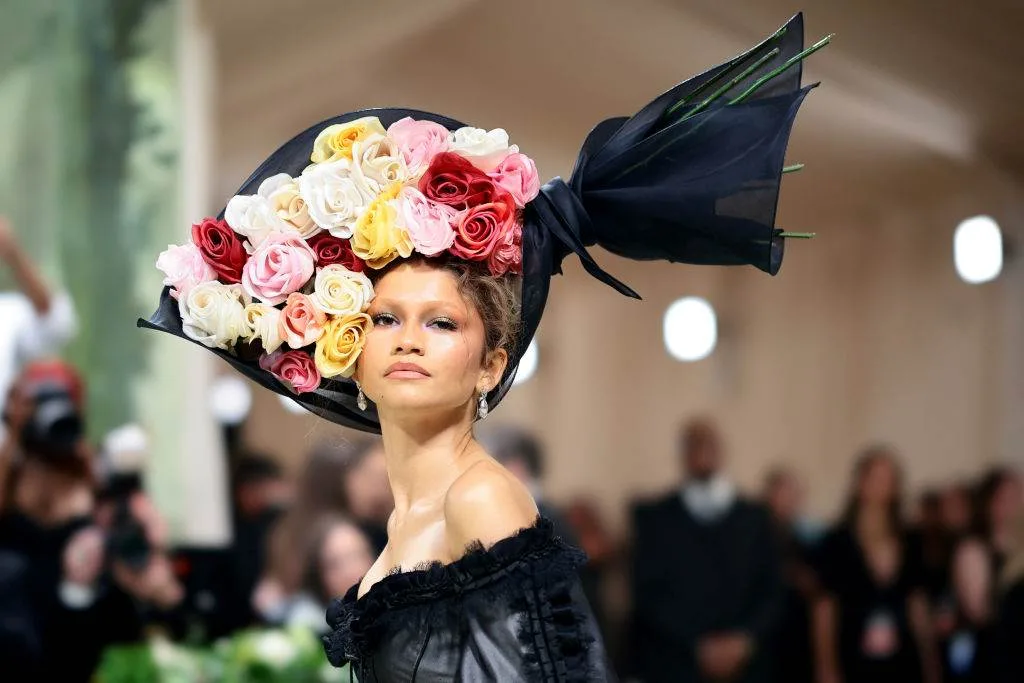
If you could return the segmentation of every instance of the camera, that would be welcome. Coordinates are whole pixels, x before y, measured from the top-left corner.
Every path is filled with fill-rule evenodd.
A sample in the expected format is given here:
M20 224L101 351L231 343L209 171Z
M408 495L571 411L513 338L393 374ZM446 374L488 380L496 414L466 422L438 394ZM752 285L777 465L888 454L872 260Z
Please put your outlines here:
M133 571L142 571L148 563L152 552L152 548L144 526L132 514L129 503L129 497L120 497L115 500L115 510L113 520L107 535L107 554L111 560L120 561Z
M131 509L131 501L134 496L143 492L143 476L148 448L148 441L144 431L136 425L125 425L110 432L105 439L102 450L103 485L99 498L113 505L113 516L107 536L107 554L110 559L122 562L131 569L137 571L145 568L153 550L145 527L134 515Z
M31 405L30 412L17 437L27 457L35 457L51 461L58 461L76 457L76 447L85 432L82 416L72 394L63 383L51 381L44 381L30 384L25 387L25 398ZM5 422L9 422L9 417L5 414Z

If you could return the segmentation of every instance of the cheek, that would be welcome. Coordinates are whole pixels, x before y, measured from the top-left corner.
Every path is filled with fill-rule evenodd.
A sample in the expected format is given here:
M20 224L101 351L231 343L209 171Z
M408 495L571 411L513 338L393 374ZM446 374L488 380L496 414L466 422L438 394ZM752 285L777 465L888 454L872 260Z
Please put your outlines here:
M473 341L469 335L458 332L438 336L432 350L435 352L435 360L438 365L442 366L446 374L459 376L472 374L479 369L480 363L479 354Z

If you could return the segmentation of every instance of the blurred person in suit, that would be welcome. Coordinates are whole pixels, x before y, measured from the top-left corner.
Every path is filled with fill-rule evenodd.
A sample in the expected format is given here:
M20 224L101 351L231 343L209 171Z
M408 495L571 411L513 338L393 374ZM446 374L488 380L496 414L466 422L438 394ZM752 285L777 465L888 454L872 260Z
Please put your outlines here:
M701 419L686 423L680 439L680 454L685 475L682 486L656 501L634 508L632 580L633 604L631 662L629 667L634 676L645 683L677 683L727 681L735 683L757 683L772 680L772 645L781 620L784 597L780 558L770 517L761 506L743 498L723 470L722 445L718 430L709 420Z

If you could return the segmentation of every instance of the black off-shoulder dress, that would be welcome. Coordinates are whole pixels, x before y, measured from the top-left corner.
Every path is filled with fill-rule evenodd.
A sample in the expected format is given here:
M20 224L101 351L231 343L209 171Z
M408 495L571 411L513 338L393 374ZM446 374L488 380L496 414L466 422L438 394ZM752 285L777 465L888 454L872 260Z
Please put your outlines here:
M330 663L338 667L348 662L360 683L415 683L461 681L604 683L614 681L596 625L578 582L577 571L586 556L554 535L551 522L542 517L533 525L487 549L478 544L451 565L438 563L413 571L388 575L357 600L358 585L332 603L327 616L332 632L323 638Z

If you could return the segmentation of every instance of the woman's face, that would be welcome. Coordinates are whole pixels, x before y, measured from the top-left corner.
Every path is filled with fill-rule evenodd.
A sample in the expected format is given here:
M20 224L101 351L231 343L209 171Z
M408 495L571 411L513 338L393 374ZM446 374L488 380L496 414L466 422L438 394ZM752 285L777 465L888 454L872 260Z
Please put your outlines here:
M877 458L867 466L863 473L860 488L861 499L863 503L889 504L897 494L897 477L894 465L886 458Z
M480 313L461 296L456 278L451 272L420 263L397 266L377 282L374 297L368 312L374 323L358 361L356 376L366 396L375 402L381 414L436 412L441 411L465 412L480 391L488 391L496 385L504 369L507 354L501 350L484 355L485 332Z
M364 534L354 525L345 523L335 526L326 536L320 550L320 579L326 595L334 597L343 595L368 572L374 561L369 543Z

